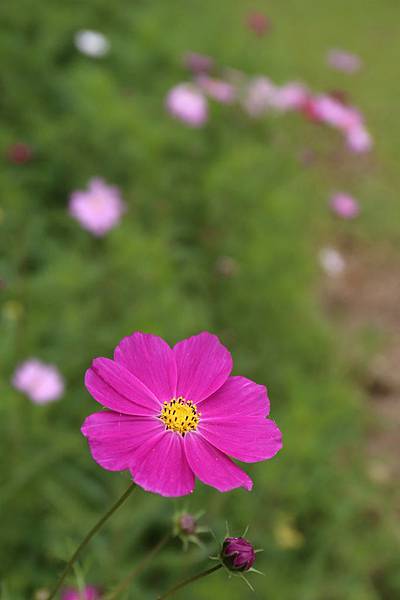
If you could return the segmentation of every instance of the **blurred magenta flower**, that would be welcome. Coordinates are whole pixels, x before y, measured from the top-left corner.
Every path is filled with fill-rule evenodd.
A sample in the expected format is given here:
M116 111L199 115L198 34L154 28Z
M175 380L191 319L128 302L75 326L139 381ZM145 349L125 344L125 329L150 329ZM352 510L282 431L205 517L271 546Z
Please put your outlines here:
M22 142L18 142L8 147L7 152L7 157L9 161L15 164L23 164L28 162L32 159L33 153L31 147L27 144Z
M327 61L330 66L335 69L348 73L353 73L358 71L362 66L362 62L359 56L342 50L336 49L331 49L327 55Z
M234 102L236 98L236 89L232 84L224 80L212 78L204 74L199 76L196 80L201 90L210 97L219 102L226 104L230 104Z
M333 212L343 219L352 219L359 215L360 210L358 202L354 198L348 194L342 192L332 195L330 201L330 206Z
M258 117L265 113L270 108L275 96L277 88L267 77L259 76L250 80L245 88L242 103L245 112L252 117Z
M14 387L28 396L35 404L46 404L60 398L64 391L64 381L56 366L44 363L36 359L29 359L18 366L13 376L12 382Z
M197 74L207 73L211 71L214 65L214 61L211 57L201 54L193 52L185 53L184 61L185 65L192 73Z
M89 30L81 30L76 33L74 39L76 48L82 53L95 58L101 57L107 54L110 48L109 40L100 32Z
M181 83L170 90L166 99L166 107L168 112L174 117L182 121L192 127L200 127L204 125L208 118L208 106L207 101L204 95L195 85L188 83Z
M231 571L241 572L248 571L253 565L256 558L256 554L253 545L246 539L242 537L227 537L223 543L221 553L221 559L224 565Z
M94 586L89 585L84 588L83 592L79 592L79 590L75 588L66 588L62 591L61 596L61 600L101 600L101 594L99 589Z
M260 12L255 11L248 14L246 21L248 28L252 31L258 36L260 37L266 34L270 29L270 22L266 15Z
M122 215L125 211L125 205L121 198L120 193L117 187L107 185L101 178L94 178L89 183L87 190L73 192L70 198L69 205L69 211L72 217L76 219L82 226L85 229L97 236L102 236L107 232L118 224Z
M95 400L108 409L89 415L82 427L82 432L88 439L90 450L95 461L107 470L116 471L129 469L134 482L146 490L166 496L182 496L193 492L196 477L204 483L224 492L240 487L251 490L253 481L227 455L245 462L256 462L272 458L282 447L281 433L275 423L266 417L269 413L269 401L265 387L240 376L231 376L232 356L215 335L205 332L177 343L172 349L161 337L137 332L122 340L115 350L114 359L96 358L85 375L85 385Z

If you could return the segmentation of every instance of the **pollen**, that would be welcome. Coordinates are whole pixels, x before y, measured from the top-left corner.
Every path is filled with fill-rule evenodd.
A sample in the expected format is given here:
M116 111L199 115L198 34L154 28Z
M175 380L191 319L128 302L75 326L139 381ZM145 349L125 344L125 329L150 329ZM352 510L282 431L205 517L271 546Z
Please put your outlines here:
M177 398L173 398L170 402L164 401L161 413L159 417L165 425L166 429L180 433L184 437L186 433L196 430L200 419L201 414L197 410L196 406L190 401L186 401L182 396Z

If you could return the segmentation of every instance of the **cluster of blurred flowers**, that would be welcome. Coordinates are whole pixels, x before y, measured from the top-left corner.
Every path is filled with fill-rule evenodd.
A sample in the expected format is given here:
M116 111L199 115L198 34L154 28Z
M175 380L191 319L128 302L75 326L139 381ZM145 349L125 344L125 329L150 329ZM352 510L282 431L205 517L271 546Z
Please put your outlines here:
M267 114L282 114L290 112L296 112L317 123L323 123L336 129L343 134L349 151L360 153L370 151L373 142L360 111L345 101L341 94L329 93L316 93L303 83L296 81L289 81L280 86L264 75L249 77L242 72L230 69L220 71L211 57L195 53L188 53L185 58L185 64L191 75L191 81L179 83L168 92L166 99L166 110L175 118L192 127L201 127L208 121L208 100L211 99L222 104L237 104L250 118L259 118ZM355 70L357 57L338 51L332 51L329 56L330 63L348 71Z
M293 80L280 85L263 75L251 77L234 69L219 69L212 57L189 51L184 58L185 67L191 75L190 81L179 83L168 92L165 103L170 115L193 128L202 127L209 119L209 99L224 105L235 105L253 120L269 114L276 115L295 112L316 123L323 123L341 132L350 151L361 154L370 150L373 142L361 112L346 101L342 93L315 93L303 83ZM118 188L108 184L99 177L89 180L86 189L73 191L69 197L68 209L70 216L94 236L101 237L119 224L127 208ZM13 377L13 386L24 393L36 404L45 404L61 397L64 391L64 381L56 367L34 358L26 361L17 368ZM110 42L104 34L91 30L79 30L74 37L75 47L82 53L92 58L104 57L111 49ZM337 192L329 198L330 209L337 217L347 220L356 218L360 211L358 202L346 192ZM348 73L355 73L362 65L360 57L338 49L331 49L326 58L329 67ZM318 261L329 276L337 276L345 270L345 259L335 248L321 248ZM34 158L33 148L23 141L12 144L7 150L6 155L9 162L19 166L29 162ZM250 12L246 17L246 25L258 38L270 32L270 20L261 12ZM237 270L236 262L230 257L219 257L215 270L222 276L232 276Z

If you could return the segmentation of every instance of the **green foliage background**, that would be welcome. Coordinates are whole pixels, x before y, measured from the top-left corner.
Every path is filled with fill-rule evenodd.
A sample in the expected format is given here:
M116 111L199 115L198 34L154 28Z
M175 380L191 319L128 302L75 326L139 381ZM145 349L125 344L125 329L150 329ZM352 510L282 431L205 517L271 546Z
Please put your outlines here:
M1 556L2 600L27 600L41 587L51 586L65 559L91 525L128 485L128 475L105 472L92 461L79 428L85 416L97 408L82 384L83 375L93 356L109 356L120 338L137 329L159 334L172 343L204 329L216 332L233 352L236 371L269 386L273 414L284 434L284 450L271 462L248 466L255 483L254 492L236 491L225 496L200 484L193 498L177 503L138 491L92 543L71 580L109 587L119 581L162 536L176 507L206 511L202 521L223 537L226 519L237 534L250 524L249 538L265 550L256 564L267 576L254 578L255 596L237 579L229 581L219 572L176 598L278 598L282 600L393 600L400 595L398 540L384 494L367 482L360 450L364 440L365 412L362 399L350 381L348 364L317 302L318 248L338 231L365 239L398 238L396 193L399 120L394 122L400 87L393 70L399 59L399 5L389 0L275 0L267 3L197 0L60 2L23 0L2 3L0 50L2 88L0 142L3 155L10 144L23 139L33 147L34 159L20 167L2 160L1 184L0 267L6 286L2 291L0 365ZM341 138L293 116L251 122L237 108L212 105L209 125L194 131L169 118L163 107L166 90L187 77L181 58L187 49L212 55L218 62L252 74L265 73L278 82L301 78L316 90L345 88L365 113L377 145L372 157L356 158L343 155ZM129 209L119 228L97 241L66 214L68 195L96 175L120 187ZM205 538L206 548L186 553L173 541L124 597L150 599L182 577L203 568L216 546L212 538ZM32 355L59 366L68 383L62 401L45 407L36 407L9 386L16 363ZM363 216L357 224L337 224L328 214L325 201L332 189L346 189L362 198ZM75 31L86 28L102 30L112 43L110 55L98 60L79 55L72 42ZM328 70L323 56L332 45L360 52L367 66L354 78ZM265 10L274 25L270 35L258 40L243 24L250 9ZM231 277L221 275L216 265L226 255L238 265ZM298 158L309 147L317 154L316 165L306 168Z

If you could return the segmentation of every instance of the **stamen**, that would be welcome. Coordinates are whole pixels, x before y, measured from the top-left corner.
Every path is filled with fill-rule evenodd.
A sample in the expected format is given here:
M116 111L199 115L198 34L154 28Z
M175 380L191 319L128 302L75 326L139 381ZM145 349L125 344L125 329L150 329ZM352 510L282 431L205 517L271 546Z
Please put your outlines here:
M164 401L162 410L159 417L165 425L166 429L180 433L184 437L187 432L196 430L199 422L200 413L197 412L197 408L192 401L186 401L182 396L177 398L173 398L170 402Z

